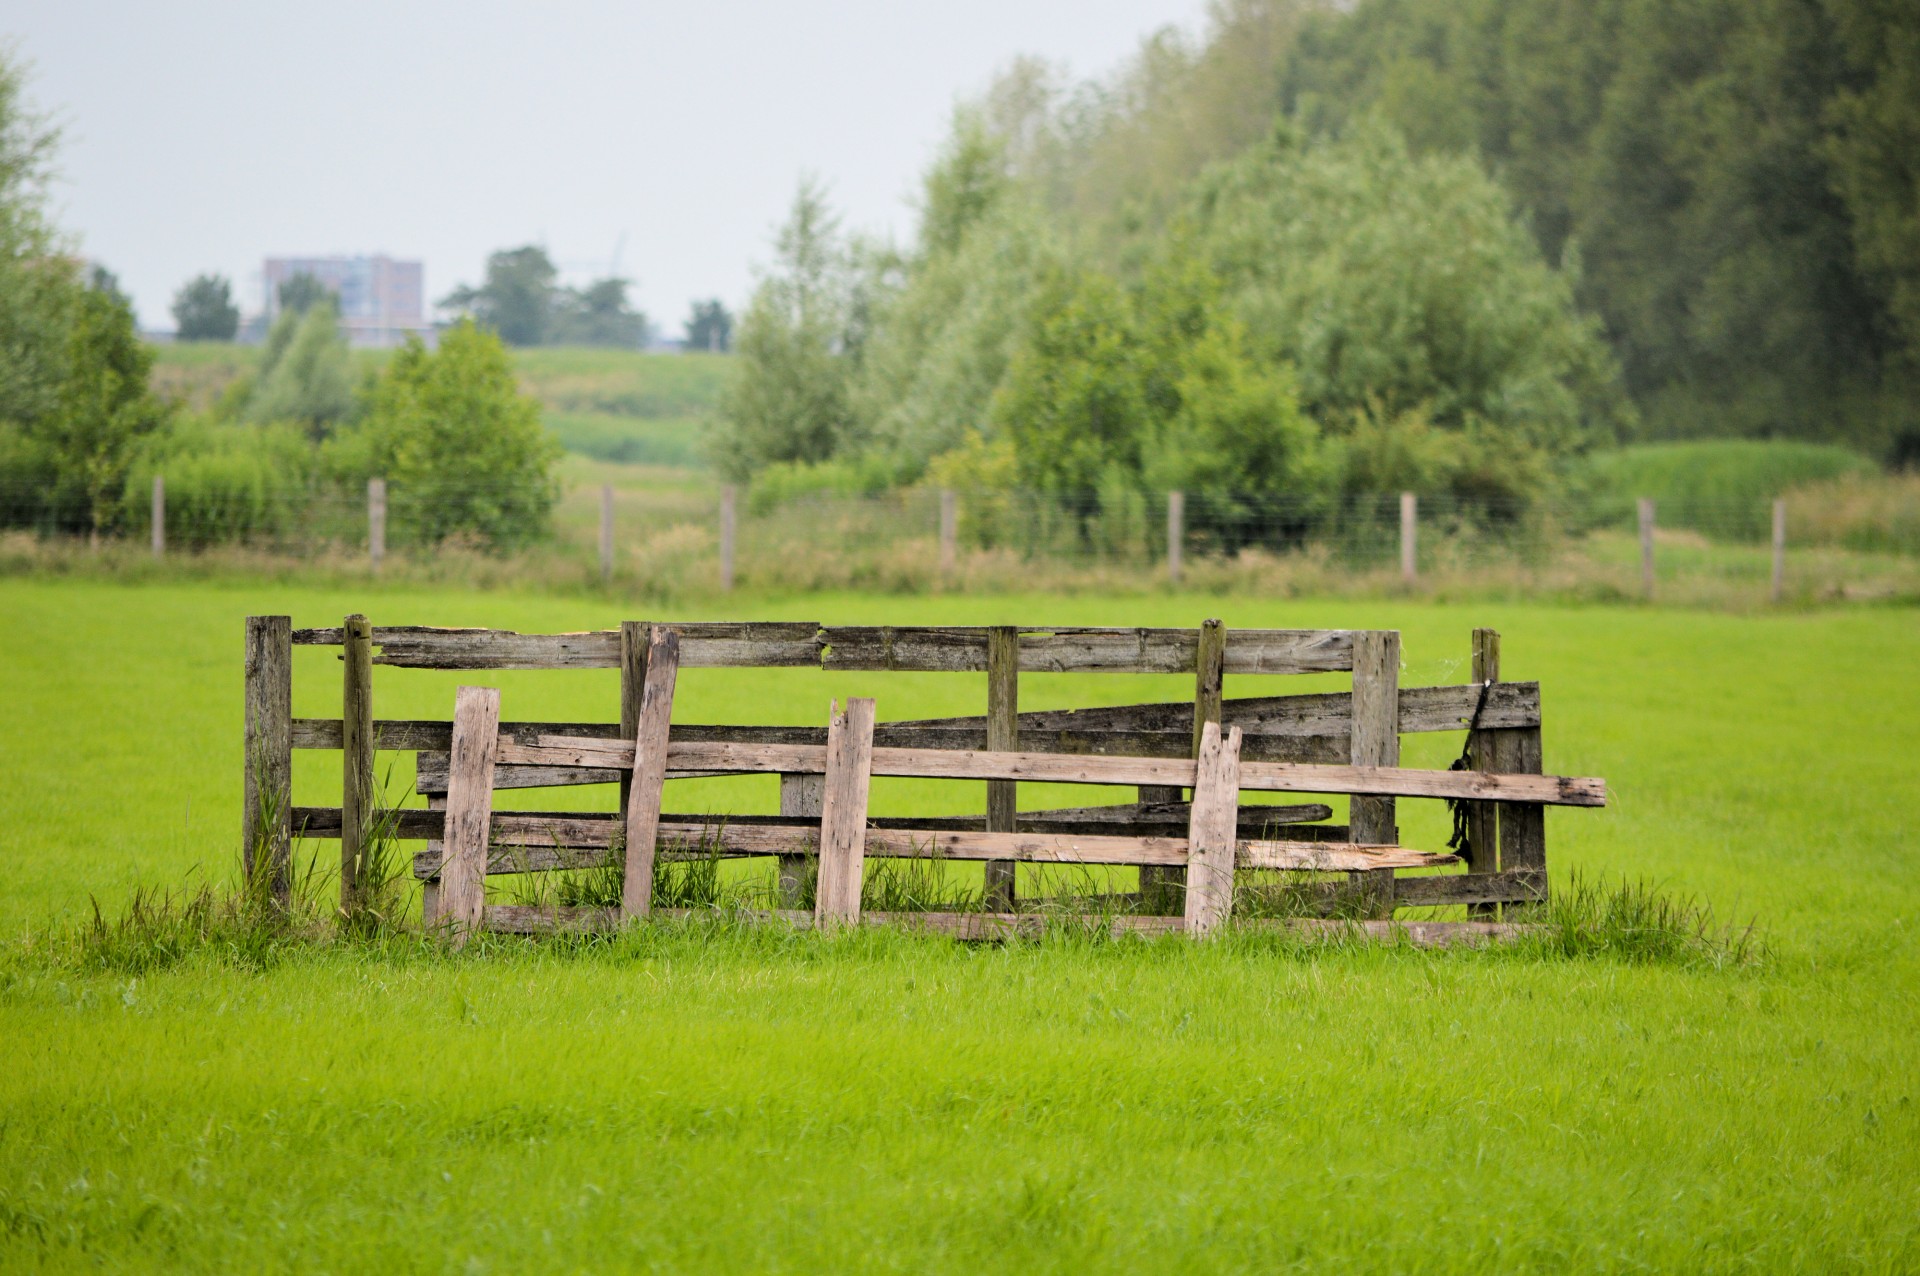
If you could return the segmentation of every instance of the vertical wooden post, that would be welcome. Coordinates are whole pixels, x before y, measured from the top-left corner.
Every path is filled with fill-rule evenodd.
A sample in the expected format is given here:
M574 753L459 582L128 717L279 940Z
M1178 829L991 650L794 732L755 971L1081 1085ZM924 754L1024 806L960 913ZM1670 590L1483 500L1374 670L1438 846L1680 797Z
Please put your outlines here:
M720 500L719 557L719 587L722 592L732 592L734 581L735 534L736 528L736 488L728 484L721 489Z
M1175 490L1168 493L1167 518L1167 568L1169 583L1177 587L1181 581L1184 534L1184 492Z
M1224 683L1224 663L1227 635L1221 620L1214 618L1204 621L1198 632L1192 744L1192 756L1198 759L1206 727L1221 724ZM1164 908L1187 890L1188 870L1179 866L1142 865L1138 871L1143 903ZM1180 801L1183 792L1178 786L1139 786L1138 797L1141 803L1172 803Z
M1650 498L1639 498L1637 504L1638 526L1641 556L1641 569L1643 594L1649 601L1654 597L1655 585L1654 535L1655 529L1655 502Z
M1403 583L1413 585L1417 578L1417 496L1411 492L1403 492L1400 496L1400 566Z
M151 548L153 557L158 561L164 557L166 540L165 493L164 476L155 475L153 480L151 502Z
M1468 839L1472 849L1469 872L1479 874L1495 873L1499 868L1497 847L1498 805L1490 802L1472 802L1467 809ZM1477 628L1472 631L1472 677L1475 684L1496 683L1500 680L1500 635L1496 629ZM1468 744L1475 770L1491 771L1494 752L1494 732L1482 730L1470 732ZM1486 916L1497 913L1499 905L1469 905L1469 915Z
M367 851L375 801L374 782L375 742L373 737L371 624L365 615L348 615L343 622L343 696L342 700L343 762L340 887L342 912L349 915L356 907L359 875Z
M1218 722L1207 722L1202 730L1189 823L1189 852L1184 912L1187 934L1197 938L1208 936L1229 919L1232 907L1237 826L1238 780L1242 732L1238 726L1231 728L1223 739Z
M1546 868L1544 829L1545 806L1536 804L1498 803L1499 866L1502 871L1539 870L1543 875ZM1487 770L1508 774L1539 774L1543 772L1542 732L1540 726L1494 730L1489 733L1493 738Z
M599 562L602 584L610 584L614 562L614 489L611 483L602 485L599 545Z
M1349 759L1355 766L1390 767L1399 765L1398 712L1398 673L1401 637L1397 631L1359 631L1354 634L1352 716ZM1398 842L1394 798L1350 797L1350 839L1355 843L1390 844ZM1354 883L1365 887L1390 916L1393 898L1393 869L1355 874Z
M1775 603L1782 602L1784 595L1784 580L1786 545L1787 511L1785 499L1775 499L1772 505L1772 551L1771 600Z
M440 918L452 926L455 943L463 945L472 931L480 927L484 913L484 893L490 845L492 788L499 734L500 694L497 688L457 687L450 757L441 882Z
M825 786L824 775L809 773L783 773L780 777L780 815L789 818L817 821L822 817ZM788 855L777 856L777 890L780 907L798 910L802 905L805 885L806 855Z
M872 698L850 698L843 713L835 705L829 723L815 915L817 923L857 922L860 916L866 818L870 785L875 702Z
M679 635L664 627L655 625L650 630L646 671L635 741L635 758L625 817L625 871L623 884L622 921L642 918L650 914L659 819L661 815L671 714L679 657Z
M369 560L372 575L379 575L386 548L387 496L386 483L383 478L373 478L368 481Z
M951 575L955 569L957 560L957 495L952 489L942 489L940 493L939 518L940 571L945 575Z
M647 668L647 657L650 640L650 625L645 621L623 621L620 626L621 650L620 717L622 739L629 740L636 738L640 720L640 713ZM620 812L626 811L631 789L632 775L631 771L622 773L618 788Z
M291 622L288 616L249 616L246 621L244 719L243 862L250 884L261 869L257 857L266 855L271 893L283 906L291 901Z
M991 752L1015 751L1018 747L1018 685L1019 639L1017 626L996 626L988 628L988 673L987 750ZM1010 780L987 781L986 829L990 832L1017 832L1017 783ZM990 912L1012 912L1015 907L1015 863L1011 861L988 861L984 867L985 906Z
M439 924L441 915L441 883L437 875L422 882L422 927L430 930ZM445 843L443 839L428 839L424 851L438 864L445 864ZM428 795L426 806L428 810L445 811L447 806L445 794Z

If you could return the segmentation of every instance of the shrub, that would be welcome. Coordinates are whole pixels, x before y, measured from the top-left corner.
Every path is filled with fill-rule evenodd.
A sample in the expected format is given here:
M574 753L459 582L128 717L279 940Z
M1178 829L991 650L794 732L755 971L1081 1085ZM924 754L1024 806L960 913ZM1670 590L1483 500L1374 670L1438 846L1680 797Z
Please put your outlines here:
M1798 442L1725 440L1636 446L1593 455L1574 470L1571 481L1589 521L1620 526L1631 522L1637 497L1654 498L1660 524L1731 538L1757 540L1769 535L1772 501L1797 487L1850 477L1876 474L1879 468L1861 455L1840 447Z

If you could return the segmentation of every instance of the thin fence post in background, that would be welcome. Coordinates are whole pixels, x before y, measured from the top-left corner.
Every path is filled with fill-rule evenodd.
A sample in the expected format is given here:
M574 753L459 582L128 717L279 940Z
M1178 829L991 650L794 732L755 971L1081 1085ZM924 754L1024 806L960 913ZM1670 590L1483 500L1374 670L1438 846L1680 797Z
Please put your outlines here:
M1638 523L1641 554L1641 566L1643 593L1649 601L1654 597L1655 587L1654 546L1655 514L1655 502L1650 498L1638 498Z
M603 584L610 583L613 567L614 545L614 492L612 484L603 484L601 495L601 509L599 551L600 574Z
M379 574L386 547L386 525L387 503L386 481L381 478L373 478L368 480L368 510L369 556L371 571L375 576Z
M153 478L151 516L151 544L153 557L157 560L164 557L165 549L165 492L163 476L157 475Z
M1784 499L1776 499L1772 506L1772 553L1771 598L1774 603L1780 603L1784 596L1784 579L1786 540L1786 503Z
M734 581L734 564L736 517L736 488L730 484L721 488L720 501L719 557L719 587L722 592L731 592Z
M1180 583L1182 568L1182 554L1184 535L1184 492L1175 490L1168 493L1167 520L1167 567L1169 583L1176 586Z
M1403 492L1400 496L1400 561L1401 573L1404 583L1411 585L1415 583L1417 574L1416 558L1417 544L1417 496L1410 492Z
M955 570L957 555L957 495L952 489L941 489L940 494L939 517L940 569L943 574L950 574Z

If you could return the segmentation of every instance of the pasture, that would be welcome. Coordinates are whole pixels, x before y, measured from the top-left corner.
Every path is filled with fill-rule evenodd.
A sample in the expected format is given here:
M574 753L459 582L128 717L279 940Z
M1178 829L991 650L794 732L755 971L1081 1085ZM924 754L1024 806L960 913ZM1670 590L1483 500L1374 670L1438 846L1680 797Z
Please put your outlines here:
M1908 1270L1920 1262L1920 955L1913 758L1920 755L1920 656L1911 609L1865 608L1747 617L1648 608L1198 598L745 597L688 612L529 594L0 580L0 667L13 720L0 773L1 923L0 1266L330 1270L825 1269L1486 1269ZM1555 878L1649 878L1762 928L1764 956L1736 964L1303 945L1276 939L1095 943L1067 938L990 948L888 933L828 937L662 925L596 947L488 941L457 957L408 941L295 949L266 964L213 950L146 971L87 962L56 937L98 897L111 914L135 887L231 874L238 832L241 617L283 611L298 625L334 624L349 610L376 620L556 630L605 627L626 616L949 623L1051 623L1401 628L1408 684L1464 680L1470 627L1501 629L1506 677L1544 682L1547 770L1609 778L1608 810L1548 812ZM683 677L675 714L700 721L824 722L829 696L877 694L882 719L980 711L983 677L695 671ZM612 718L618 685L612 671L466 675L377 670L380 716L445 716L460 680L501 686L508 716ZM1023 678L1022 709L1188 697L1190 678ZM772 809L771 778L674 782L677 809ZM979 787L876 781L873 811L977 808ZM295 713L337 712L339 680L330 650L296 651ZM304 753L296 762L295 802L337 798L337 755ZM1437 849L1446 833L1439 803L1402 803L1406 842ZM1457 739L1409 737L1407 763L1445 766ZM1274 691L1272 680L1228 679L1228 696ZM1062 795L1022 786L1023 807Z

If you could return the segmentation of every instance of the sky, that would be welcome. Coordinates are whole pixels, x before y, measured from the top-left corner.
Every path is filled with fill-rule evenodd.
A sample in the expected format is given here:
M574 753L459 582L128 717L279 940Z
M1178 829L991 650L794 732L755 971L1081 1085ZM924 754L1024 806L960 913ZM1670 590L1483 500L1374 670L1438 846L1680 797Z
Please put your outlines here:
M28 97L65 128L53 207L83 254L117 273L147 329L170 329L173 292L202 271L227 275L244 313L259 310L261 261L268 256L380 253L424 260L429 299L481 278L488 252L531 242L544 245L571 282L615 271L637 281L635 301L673 335L694 299L715 296L737 309L803 174L819 175L850 227L911 236L915 186L944 135L955 102L984 90L994 72L1019 54L1043 55L1082 77L1111 70L1149 33L1168 24L1198 30L1205 0L860 0L825 5L742 0L667 5L586 0L540 4L454 3L91 3L87 0L3 0L0 31L34 67Z

